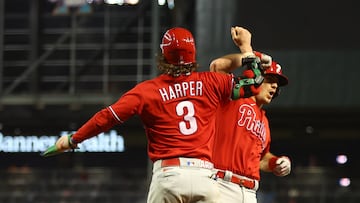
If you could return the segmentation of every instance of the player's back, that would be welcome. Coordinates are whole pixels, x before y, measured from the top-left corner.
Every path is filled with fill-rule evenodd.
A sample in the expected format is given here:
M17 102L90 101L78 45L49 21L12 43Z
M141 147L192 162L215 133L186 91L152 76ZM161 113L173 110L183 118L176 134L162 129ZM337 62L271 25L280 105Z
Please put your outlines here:
M230 98L232 87L232 79L230 75L226 75L208 72L194 72L187 76L180 76L175 78L167 75L163 75L138 85L136 88L144 94L142 95L144 102L140 112L138 112L142 120L145 125L149 142L149 154L151 159L154 160L181 156L210 159L211 154L210 152L213 142L213 138L215 131L215 113L220 101Z

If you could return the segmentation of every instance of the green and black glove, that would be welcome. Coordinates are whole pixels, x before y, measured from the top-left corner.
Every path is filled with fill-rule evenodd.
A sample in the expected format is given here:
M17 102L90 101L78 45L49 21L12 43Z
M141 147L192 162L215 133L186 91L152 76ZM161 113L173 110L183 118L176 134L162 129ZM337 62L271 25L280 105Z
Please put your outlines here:
M264 72L263 68L261 64L260 58L259 58L255 56L249 56L247 57L242 59L242 67L244 70L241 76L239 76L235 82L235 86L233 92L233 99L243 98L247 98L256 95L260 92L260 86L264 80L263 76Z
M55 155L60 154L69 150L73 150L78 149L78 148L77 144L73 143L71 137L72 139L73 134L68 134L70 135L66 135L59 138L54 145L50 146L47 150L41 153L40 155L44 157L54 156Z

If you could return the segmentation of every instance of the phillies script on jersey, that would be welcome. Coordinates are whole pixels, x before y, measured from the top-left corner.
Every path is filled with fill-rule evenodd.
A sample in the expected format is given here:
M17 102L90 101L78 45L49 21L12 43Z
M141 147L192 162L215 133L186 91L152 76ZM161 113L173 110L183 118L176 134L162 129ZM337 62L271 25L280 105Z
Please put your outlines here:
M254 109L255 104L242 104L239 108L238 110L240 114L240 118L237 122L239 126L244 127L254 135L260 139L262 143L264 149L264 145L266 138L266 133L265 122L260 119L257 119L257 115Z
M203 85L202 81L187 81L185 82L177 83L173 85L170 85L166 88L161 88L160 87L159 92L163 101L167 101L173 99L189 96L202 96L203 94Z

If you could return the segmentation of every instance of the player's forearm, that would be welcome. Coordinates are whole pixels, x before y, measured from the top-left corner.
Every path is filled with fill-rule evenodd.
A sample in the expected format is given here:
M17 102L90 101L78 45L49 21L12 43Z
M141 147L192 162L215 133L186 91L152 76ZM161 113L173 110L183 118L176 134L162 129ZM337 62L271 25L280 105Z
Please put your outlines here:
M236 68L240 66L241 66L241 54L229 54L216 59L211 62L210 67L210 71L214 72L227 73L231 72Z
M253 50L251 44L251 33L246 29L242 27L236 26L235 27L231 27L231 33L232 39L235 45L240 49L240 53L235 53L226 55L214 60L210 63L210 71L216 72L227 73L231 72L235 69L242 66L242 59L249 56L250 55L254 56Z
M252 52L248 52L244 53L236 53L225 55L212 61L210 64L210 71L214 72L227 73L232 72L237 68L242 66L242 59L250 55L254 55L253 54Z
M265 154L262 158L260 162L260 170L264 171L265 172L272 172L272 171L269 167L269 162L272 157L274 157L276 156L271 153L269 152Z
M253 52L252 46L248 45L242 45L244 46L239 46L240 51L243 53L249 52Z

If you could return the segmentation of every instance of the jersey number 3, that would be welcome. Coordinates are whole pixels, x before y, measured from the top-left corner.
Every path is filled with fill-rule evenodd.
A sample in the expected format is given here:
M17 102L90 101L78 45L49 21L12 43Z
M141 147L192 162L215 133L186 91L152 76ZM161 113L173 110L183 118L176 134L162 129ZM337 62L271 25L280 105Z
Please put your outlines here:
M184 120L184 121L179 122L179 128L181 133L185 135L190 135L196 132L198 128L196 118L194 117L195 113L195 111L193 103L189 101L183 101L179 103L178 103L176 107L176 112L178 116L182 116ZM185 107L187 110L187 114L185 114Z

